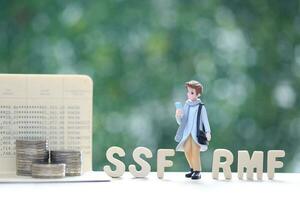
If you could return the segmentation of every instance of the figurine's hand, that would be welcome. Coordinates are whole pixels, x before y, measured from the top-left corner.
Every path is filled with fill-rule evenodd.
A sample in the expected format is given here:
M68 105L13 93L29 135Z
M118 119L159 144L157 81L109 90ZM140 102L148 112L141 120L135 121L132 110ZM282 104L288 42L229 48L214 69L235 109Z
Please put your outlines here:
M176 118L180 118L184 115L183 114L182 110L178 109L176 111L176 116L175 114Z
M211 139L211 133L206 133L206 137L209 142Z

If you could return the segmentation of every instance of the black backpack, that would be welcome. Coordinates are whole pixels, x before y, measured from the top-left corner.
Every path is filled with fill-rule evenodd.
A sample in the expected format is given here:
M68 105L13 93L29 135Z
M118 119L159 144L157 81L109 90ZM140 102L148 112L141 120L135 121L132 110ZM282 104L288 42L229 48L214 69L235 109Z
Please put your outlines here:
M201 131L199 127L200 125L200 119L202 107L205 104L200 103L198 108L197 117L197 139L199 144L208 145L209 142L208 142L205 132L205 128L203 122L202 125L202 129Z

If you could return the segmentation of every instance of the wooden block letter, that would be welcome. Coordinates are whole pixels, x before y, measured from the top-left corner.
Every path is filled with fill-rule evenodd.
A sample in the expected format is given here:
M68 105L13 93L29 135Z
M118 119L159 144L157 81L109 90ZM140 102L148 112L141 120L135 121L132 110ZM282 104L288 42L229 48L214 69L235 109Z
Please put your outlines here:
M150 173L151 169L151 168L150 164L141 158L141 154L144 154L146 158L152 158L152 152L148 148L142 147L137 147L133 152L133 158L135 162L141 166L141 170L139 171L137 170L135 165L129 165L129 171L134 177L141 178L145 177Z
M113 171L110 166L107 165L103 168L105 173L109 176L115 178L119 177L123 175L125 171L125 164L121 161L113 157L114 154L118 154L119 157L123 157L125 156L125 152L122 148L114 146L112 147L111 147L107 150L106 155L107 160L116 166L116 169Z
M233 155L230 150L224 149L217 149L214 151L213 158L212 171L212 175L213 179L218 179L219 175L219 171L221 167L222 168L226 179L231 179L232 177L231 171L231 167L230 167L233 162ZM223 162L221 162L221 158L224 157L226 160Z
M166 160L166 157L169 156L174 156L175 154L175 150L171 149L159 149L157 152L157 174L158 178L163 178L164 174L164 171L165 167L169 167L173 166L173 162L169 160Z
M257 175L257 179L260 180L262 180L263 170L263 152L261 151L254 151L252 155L251 160L248 151L238 151L238 177L239 179L243 179L244 169L246 169L247 175L247 179L249 180L253 180L254 167L255 168L256 168Z
M267 163L268 163L267 169L268 177L269 179L273 179L274 177L275 168L282 168L283 166L283 162L275 160L277 159L275 158L285 157L285 151L283 150L272 150L268 151L268 159Z

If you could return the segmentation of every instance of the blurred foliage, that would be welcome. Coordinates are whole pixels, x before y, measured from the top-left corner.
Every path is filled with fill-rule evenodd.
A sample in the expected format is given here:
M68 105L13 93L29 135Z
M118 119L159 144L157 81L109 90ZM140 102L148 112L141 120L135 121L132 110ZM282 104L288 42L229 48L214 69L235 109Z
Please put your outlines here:
M284 149L286 153L284 171L300 172L300 112L299 108L300 70L300 24L299 1L293 0L282 1L278 0L223 0L152 0L147 1L103 0L99 1L93 0L44 0L10 1L0 0L0 73L32 73L87 74L94 80L93 147L93 168L100 171L106 163L105 152L111 146L115 145L124 148L127 154L124 159L127 165L132 163L131 153L136 146L144 146L150 148L155 156L150 161L156 171L156 149L161 148L175 148L174 136L177 128L174 116L175 112L174 101L185 101L185 93L184 82L193 79L200 81L204 86L203 100L207 108L213 136L208 152L201 154L204 171L210 170L213 150L217 148L228 148L235 154L234 170L236 170L237 151L246 149L251 153L256 149L265 151L272 149ZM177 153L172 171L188 169L183 153Z

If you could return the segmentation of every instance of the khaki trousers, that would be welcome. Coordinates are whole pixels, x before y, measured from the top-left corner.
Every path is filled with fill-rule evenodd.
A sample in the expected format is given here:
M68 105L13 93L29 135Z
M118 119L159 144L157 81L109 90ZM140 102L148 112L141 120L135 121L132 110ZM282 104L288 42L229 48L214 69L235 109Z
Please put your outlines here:
M195 142L190 134L188 138L187 139L184 144L184 148L185 156L187 160L190 167L191 168L195 171L201 171L201 167L200 150L200 146Z

